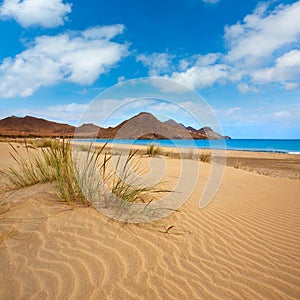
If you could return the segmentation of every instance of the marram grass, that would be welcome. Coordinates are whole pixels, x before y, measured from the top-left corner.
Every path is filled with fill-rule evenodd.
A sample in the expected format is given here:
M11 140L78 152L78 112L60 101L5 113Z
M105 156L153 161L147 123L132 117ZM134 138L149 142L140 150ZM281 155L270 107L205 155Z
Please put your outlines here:
M79 201L83 203L86 202L77 183L76 175L72 160L72 151L70 143L65 141L61 142L57 141L52 141L49 147L37 150L29 148L27 143L25 143L27 153L26 157L21 155L15 147L11 143L12 150L11 154L16 163L16 166L10 166L7 174L9 179L16 187L20 188L46 182L54 183L57 187L61 198L68 203L71 204Z
M199 158L200 161L203 162L210 163L212 159L212 154L210 153L200 153Z
M60 198L72 206L76 203L81 203L87 205L94 202L101 194L105 199L105 194L103 194L103 186L105 186L107 194L112 193L124 202L145 202L152 201L151 196L151 192L161 192L153 187L148 187L143 183L135 185L129 183L133 174L138 174L142 172L139 167L135 159L136 155L136 151L130 151L127 157L120 154L114 167L111 162L113 155L104 151L106 144L101 148L94 150L91 145L84 149L81 147L72 146L69 141L51 141L48 147L37 149L33 149L25 143L27 154L26 156L20 154L18 150L10 143L12 150L10 154L15 159L15 166L11 165L6 173L10 181L18 188L34 185L38 183L45 183L50 182L57 188Z
M162 153L161 148L157 145L155 143L151 143L148 147L147 145L147 150L146 154L150 157L158 155L161 155Z

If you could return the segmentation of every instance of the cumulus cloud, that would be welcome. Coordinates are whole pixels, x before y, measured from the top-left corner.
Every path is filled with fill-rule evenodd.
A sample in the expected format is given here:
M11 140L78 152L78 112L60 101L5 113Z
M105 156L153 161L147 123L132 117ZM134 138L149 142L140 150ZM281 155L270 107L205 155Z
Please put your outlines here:
M53 36L41 36L36 38L28 49L15 56L4 59L0 67L0 97L10 97L19 96L24 97L32 95L36 90L43 86L48 86L64 82L69 82L86 85L92 84L100 75L107 72L128 54L128 45L118 43L111 41L114 36L123 32L125 26L121 25L111 25L113 26L97 27L83 31L72 31Z
M259 92L258 88L254 87L256 86L251 86L246 83L243 82L243 83L238 84L237 88L240 93L242 94L246 94L252 92L256 93Z
M174 72L169 78L172 79L188 86L192 88L197 89L205 88L211 86L217 82L220 82L226 78L231 68L223 64L213 64L215 65L203 66L194 66L190 68L183 72Z
M203 55L197 54L199 55L194 55L189 58L186 58L179 61L179 70L181 71L185 71L189 68L196 65L199 66L208 66L216 63L217 61L221 56L221 54L219 53L208 53L210 54Z
M179 71L173 72L168 78L172 79L178 82L186 85L194 89L200 89L212 86L216 83L222 83L228 78L230 73L232 72L231 67L221 62L220 59L222 57L220 53L210 53L206 55L195 55L189 58L180 60L178 66Z
M221 82L227 76L230 71L230 67L224 64L216 62L221 57L220 53L212 53L205 55L194 55L188 58L182 59L176 62L173 61L175 57L174 55L170 55L166 53L154 53L148 56L143 54L137 56L137 61L142 62L144 66L149 67L149 76L158 76L162 75L164 78L174 80L195 89L198 88L204 88L212 85L217 82ZM181 92L184 88L177 89L179 88L167 82L163 82L161 88L166 91L170 91L175 88L177 92Z
M292 89L298 87L297 83L289 82L296 78L300 75L300 50L292 50L277 58L273 67L260 69L253 73L253 80L258 83L264 84L272 82L279 82L283 84L287 89Z
M246 16L243 21L231 26L225 27L225 40L229 48L227 53L224 57L224 61L228 64L234 66L235 71L240 73L244 80L250 79L251 84L245 83L239 84L237 88L242 94L251 91L257 92L255 85L262 85L272 83L279 83L283 85L285 89L290 90L298 87L298 84L294 81L299 80L300 72L300 52L297 48L300 41L300 0L290 5L280 5L271 10L268 3L259 4L253 13Z
M300 42L300 0L290 5L279 5L275 8L270 6L270 3L260 3L253 13L249 14L241 21L231 26L225 26L224 39L228 50L224 53L209 53L205 55L195 55L188 57L179 59L162 53L148 56L140 55L139 60L150 69L149 73L162 76L166 78L172 79L196 89L201 89L212 86L217 83L222 83L232 82L236 83L238 91L243 94L252 92L256 93L259 92L259 86L272 83L279 83L283 85L285 89L289 90L297 88L300 75L300 52L297 48Z
M67 14L71 13L71 4L65 3L61 0L8 0L4 0L0 8L0 14L1 18L6 19L13 19L21 25L22 27L39 26L47 28L51 28L59 26L64 24L64 22L67 18Z
M225 40L229 48L229 51L226 58L230 62L239 62L248 67L259 65L263 62L264 59L268 58L277 50L284 46L289 45L299 39L300 29L300 0L291 5L280 5L273 10L268 10L268 5L265 3L259 5L253 13L246 16L243 21L231 26L225 26Z
M158 76L162 74L169 73L173 68L172 61L174 57L174 56L167 53L152 53L151 55L147 55L143 54L138 55L136 59L139 63L140 62L145 66L149 68L149 75L152 76Z

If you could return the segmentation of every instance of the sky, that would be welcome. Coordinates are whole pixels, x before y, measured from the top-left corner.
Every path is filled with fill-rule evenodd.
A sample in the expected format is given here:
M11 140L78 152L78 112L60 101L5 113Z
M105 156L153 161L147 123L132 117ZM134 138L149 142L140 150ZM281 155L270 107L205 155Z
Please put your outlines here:
M216 116L225 134L235 138L263 138L300 139L300 1L172 0L32 0L0 0L0 119L12 115L21 116L30 115L54 121L76 125L80 123L82 114L94 98L119 83L125 83L130 80L148 77L160 78L186 86L201 95ZM114 125L140 111L151 111L151 105L155 112L171 117L187 125L193 125L186 115L166 104L159 105L154 101L146 103L144 98L133 110L131 106L109 125ZM182 105L192 112L204 103L196 99L187 99L180 89L173 89L170 96L182 99ZM108 93L111 98L99 97L104 112L123 100ZM162 93L166 86L160 86Z

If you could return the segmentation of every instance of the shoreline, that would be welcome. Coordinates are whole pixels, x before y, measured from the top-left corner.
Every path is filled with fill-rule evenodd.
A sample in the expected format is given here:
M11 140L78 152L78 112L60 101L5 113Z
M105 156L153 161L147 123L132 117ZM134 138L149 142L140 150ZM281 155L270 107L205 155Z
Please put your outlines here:
M213 152L213 161L217 163L222 160L225 154L227 168L228 167L232 167L236 169L240 169L259 174L279 178L300 179L300 157L298 154L263 152L246 151L236 150L215 150L199 148L192 151L188 148L179 148L163 147L159 146L161 156L168 159L179 158L181 153L187 158L191 159L195 159L202 154L207 155L205 154L211 155ZM107 151L111 151L117 154L122 153L126 153L129 149L138 150L138 155L147 156L147 146L141 145L132 145L131 147L127 144L109 144L106 146ZM0 153L6 148L5 152L8 152L9 144L6 142L0 142ZM90 143L84 142L75 142L76 144L85 148ZM105 143L94 143L94 147L102 147ZM21 141L15 145L23 148L25 147L24 143L20 143ZM10 155L6 155L6 159L11 159ZM2 164L0 162L0 169Z
M223 148L213 147L199 147L178 145L178 147L175 145L162 145L158 142L166 140L134 140L128 139L116 140L112 139L78 138L74 139L69 137L65 139L73 143L73 142L80 143L91 143L102 145L107 142L109 146L112 145L129 145L142 147L146 147L153 144L162 148L174 149L172 148L181 149L206 150L217 151L217 150L224 151L252 152L257 153L268 153L281 154L300 155L300 151L294 150L261 149L241 148L227 147ZM6 137L0 137L0 143L9 141L10 142L22 143L26 140L62 140L62 138L44 137L32 137L34 138L26 137L22 138ZM299 141L300 143L300 139L231 139L228 141ZM218 141L222 141L226 144L227 139L213 140L186 140L180 139L175 141L210 141L214 142ZM139 141L150 142L147 144L143 143L139 143ZM131 141L134 143L121 142L123 141Z
M88 142L88 143L92 142L96 144L102 144L106 142L111 145L124 145L145 146L149 146L150 144L154 144L160 147L173 148L192 149L216 150L227 151L238 151L275 153L290 154L300 155L300 151L295 150L267 149L236 148L231 146L226 145L226 141L299 141L300 143L300 139L277 139L279 140L273 139L235 139L225 140L227 139L222 140L199 140L201 141L208 141L213 143L219 141L224 143L225 147L213 147L214 145L211 145L212 147L198 146L194 147L196 145L189 145L185 146L180 144L184 141L191 141L195 142L200 141L198 140L173 140L175 143L171 145L159 143L166 140L135 140L125 139L121 140L107 139L75 139L72 141L84 142ZM175 142L179 142L177 147Z
M194 149L194 152L189 152L190 148L181 148L161 147L162 155L166 155L172 157L180 152L181 153L189 156L191 154L196 157L202 154L209 154L213 153L213 161L217 163L220 161L222 162L225 155L226 162L226 166L268 176L279 178L300 179L300 155L296 154L283 153L265 152L244 151L238 150L216 150L200 148ZM120 144L116 144L111 148L115 151L123 151L129 149L128 145ZM131 149L135 149L146 152L148 146L132 145Z
M196 147L198 148L186 147L178 147L162 145L157 144L153 143L161 149L165 151L180 151L184 152L192 150L199 152L204 151L205 153L207 152L222 153L226 152L226 156L234 154L239 154L258 155L262 154L263 156L268 155L273 156L281 155L298 157L300 154L300 152L293 153L293 152L276 151L258 150L231 149L227 148L223 149ZM148 145L135 144L119 143L107 143L107 149L117 149L121 150L134 149L139 149L146 150L152 143ZM92 142L85 141L76 141L72 140L71 143L81 145L90 145ZM91 144L97 148L104 146L105 142L93 142Z

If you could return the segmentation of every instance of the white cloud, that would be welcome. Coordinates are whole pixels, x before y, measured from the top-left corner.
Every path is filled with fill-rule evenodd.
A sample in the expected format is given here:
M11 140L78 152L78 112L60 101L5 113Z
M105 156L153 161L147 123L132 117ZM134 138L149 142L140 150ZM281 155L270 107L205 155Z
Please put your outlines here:
M230 107L225 109L217 110L219 109L214 109L214 110L216 114L220 114L224 115L228 117L233 117L235 115L239 114L242 108L243 107L236 106L234 107Z
M229 67L223 64L213 64L215 65L203 66L194 66L190 68L183 72L175 72L171 75L170 79L172 79L178 82L186 85L194 89L198 89L205 88L211 86L217 82L222 82L228 75L230 71Z
M158 76L164 73L169 73L173 68L172 64L172 60L175 56L165 53L153 53L150 55L146 55L142 54L137 56L136 60L141 63L145 66L149 68L149 75L152 76Z
M0 14L1 18L8 19L13 19L17 21L20 25L24 27L37 26L48 28L56 27L64 24L64 22L67 18L67 14L71 12L71 4L67 3L63 3L62 0L4 0L4 1L0 8Z
M292 106L288 108L274 108L270 112L270 108L264 107L257 107L253 108L249 107L236 107L220 109L215 109L215 113L219 119L222 126L230 127L235 126L242 127L251 125L258 126L262 126L266 128L273 128L275 125L279 129L287 125L298 126L300 125L300 106Z
M287 89L292 89L297 88L300 72L300 50L296 50L300 42L300 1L290 5L279 5L271 10L270 3L263 3L259 4L253 13L246 16L243 21L231 26L226 26L224 38L228 48L227 53L209 53L205 55L194 55L188 58L181 59L177 64L176 71L171 72L161 72L162 76L172 79L196 89L201 89L212 86L216 83L236 82L238 91L243 94L251 92L258 93L260 85L279 82Z
M287 109L277 111L269 113L267 113L262 116L265 121L275 123L280 123L284 125L290 124L291 125L300 125L300 106L296 107L294 107Z
M226 58L229 62L234 63L238 62L248 67L259 65L264 62L264 59L268 58L277 50L284 46L289 45L299 39L300 29L300 0L291 5L280 5L272 11L268 11L268 6L264 3L258 6L254 13L246 16L243 21L231 26L225 26L225 40L230 48Z
M299 85L298 83L292 82L287 82L285 83L284 84L284 88L287 90L291 90L296 89Z
M253 72L252 77L253 77L253 81L257 83L264 84L272 82L279 82L283 84L287 89L292 89L297 87L298 85L297 83L289 82L297 78L300 74L300 50L292 50L279 57L275 61L275 65L272 67L259 69Z
M93 40L96 39L106 39L108 40L113 38L118 35L124 31L124 25L120 24L116 24L118 25L104 26L97 26L89 28L84 31L82 31L82 35L87 39Z
M24 97L32 95L36 90L43 86L47 86L57 84L60 82L69 82L88 85L93 83L100 75L107 72L126 55L128 54L128 45L114 42L110 40L113 36L122 33L124 25L113 25L104 27L97 27L83 31L72 32L68 32L54 36L43 36L37 37L29 48L14 57L9 57L5 59L0 66L0 96L5 97L10 97L19 96Z
M123 82L125 80L125 76L119 76L118 79L118 83Z
M179 61L178 68L181 71L185 71L189 68L190 68L194 66L208 66L217 63L217 60L223 56L219 53L209 53L205 55L199 55L201 54L191 56L190 58L186 58Z
M129 103L134 99L128 98L115 99L113 98L104 98L103 99L101 95L98 99L98 97L87 105L82 113L81 117L77 120L80 124L87 123L93 123L97 125L107 127L112 125L114 126L120 122L117 122L121 119L121 121L125 120L132 113L131 108L132 110L132 105L127 103ZM118 121L114 123L114 120L118 120Z
M244 113L244 108L237 106L233 106L235 107L219 108L215 108L213 109L219 121L223 126L234 125L247 124L249 123L249 119L244 119L248 117L248 115Z
M218 61L221 56L220 53L210 53L206 55L194 55L189 59L181 60L179 63L180 69L183 71L177 72L173 72L170 78L180 83L186 84L188 86L194 89L199 89L208 87L213 85L217 82L221 83L226 79L231 71L230 67Z
M210 53L206 55L194 55L189 58L181 59L176 64L173 60L175 57L166 53L154 53L148 56L144 55L140 55L137 57L137 61L141 61L143 65L149 67L149 76L157 76L162 75L163 78L170 79L194 89L201 88L205 88L211 86L217 82L222 82L228 75L231 68L224 64L217 62L221 55L220 53ZM170 91L181 93L187 89L182 86L175 85L171 82L166 81L156 84L164 91L172 92Z
M32 115L38 117L44 118L50 120L63 123L75 124L75 126L78 120L79 120L81 115L87 107L89 105L85 104L71 103L70 104L49 106L45 109L41 111L37 110L21 110L17 112L18 116L19 114L26 115Z
M237 88L238 90L241 94L246 94L252 92L256 93L260 91L256 88L256 87L248 85L248 84L243 82L243 83L238 84Z
M190 88L185 85L178 83L180 82L174 83L174 80L170 80L171 79L167 76L161 76L160 78L166 79L170 79L168 80L155 80L157 79L150 80L151 84L159 89L160 92L165 93L170 93L183 94L188 92L189 90L190 92Z
M25 109L13 111L13 114L21 116L29 115L42 118L53 121L71 124L77 126L86 123L93 123L100 126L114 126L131 116L134 110L137 112L145 110L151 101L140 100L136 102L131 102L132 99L126 98L124 99L104 99L93 101L87 104L74 103L49 106L42 110L36 109ZM111 121L111 124L107 123Z

